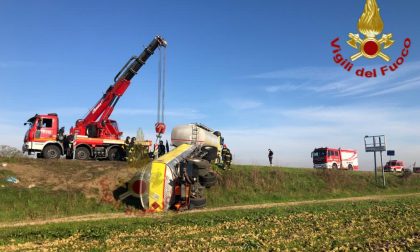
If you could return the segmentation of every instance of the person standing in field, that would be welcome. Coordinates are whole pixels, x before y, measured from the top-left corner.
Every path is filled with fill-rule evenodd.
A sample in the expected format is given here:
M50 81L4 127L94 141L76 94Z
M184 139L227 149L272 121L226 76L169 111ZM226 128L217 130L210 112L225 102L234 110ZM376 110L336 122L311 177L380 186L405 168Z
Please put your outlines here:
M274 152L273 154L273 151L270 149L268 149L268 157L270 165L271 167L272 165L272 161Z
M232 159L232 155L229 149L230 148L227 148L226 144L224 144L222 150L222 157L223 165L223 169L229 169L231 164Z
M166 151L166 149L165 145L164 145L162 140L159 141L158 150L158 157L160 157L164 155L165 155Z

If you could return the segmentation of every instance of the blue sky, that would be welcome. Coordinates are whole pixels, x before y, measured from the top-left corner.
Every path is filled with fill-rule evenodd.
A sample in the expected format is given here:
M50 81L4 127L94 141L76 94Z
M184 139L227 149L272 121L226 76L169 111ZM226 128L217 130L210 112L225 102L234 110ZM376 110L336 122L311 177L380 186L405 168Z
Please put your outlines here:
M4 1L0 1L0 28L2 32L2 42L0 46L0 83L1 87L0 112L0 143L20 147L25 129L23 122L35 113L58 112L62 124L67 130L92 107L110 84L115 75L129 57L142 51L155 35L161 35L168 41L167 56L166 122L169 129L178 124L200 122L222 131L237 163L267 164L267 148L273 148L275 165L311 167L310 153L314 147L325 146L354 148L359 149L361 168L366 170L372 167L373 157L363 152L363 135L386 134L389 149L395 149L398 158L409 164L420 159L420 133L417 126L420 122L420 48L419 43L420 1L392 1L378 0L385 27L384 33L393 33L395 44L385 51L394 60L400 55L404 39L409 37L412 42L408 58L398 71L375 79L360 78L343 70L333 62L330 41L339 36L343 55L348 58L356 51L345 44L348 32L357 33L357 21L361 14L365 1L285 1L92 1ZM142 69L118 104L113 115L126 135L133 136L139 127L149 136L153 138L153 128L156 118L157 74L158 57L154 55ZM379 59L359 59L354 65L372 68L389 64Z

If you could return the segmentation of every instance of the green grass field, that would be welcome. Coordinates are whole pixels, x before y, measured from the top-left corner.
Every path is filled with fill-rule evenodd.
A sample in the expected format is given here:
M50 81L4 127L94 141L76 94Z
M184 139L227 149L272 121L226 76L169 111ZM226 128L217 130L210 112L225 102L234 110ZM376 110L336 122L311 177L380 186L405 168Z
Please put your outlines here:
M420 223L418 218L420 203L420 196L374 201L321 204L236 211L223 211L207 213L193 213L164 215L157 218L135 218L77 223L62 223L28 227L0 229L0 251L29 250L102 251L113 249L115 251L129 250L144 251L175 251L226 250L230 251L247 250L278 251L290 250L300 251L304 250L317 251L325 250L346 251L388 250L397 251L415 251L420 249Z
M323 170L233 165L231 170L225 171L220 171L219 184L207 190L208 207L278 202L358 196L377 194L400 194L420 191L420 177L418 173L403 177L395 174L387 174L388 187L383 188L375 184L373 174L369 172L358 172ZM32 220L94 213L115 212L122 212L124 207L116 207L112 204L101 202L99 197L95 199L88 199L80 192L76 190L67 190L55 191L48 187L24 188L5 182L4 178L15 175L4 169L0 171L0 222L23 220ZM21 162L32 167L48 166L48 170L60 170L60 173L75 173L79 169L86 169L83 162L75 162L63 160L55 161L41 160L13 159L12 162ZM86 162L92 174L101 174L101 171L97 171L97 163Z
M0 228L0 251L52 250L77 251L134 250L228 250L232 251L245 250L279 251L290 250L334 250L338 251L355 250L387 250L414 251L420 249L420 223L418 218L420 205L419 195L391 199L350 202L308 204L296 206L282 206L262 209L242 210L228 210L198 213L188 212L180 214L174 213L144 217L94 221L73 222L17 227ZM288 202L306 200L316 200L371 195L407 194L420 191L420 174L403 175L399 174L386 174L387 187L383 188L374 183L373 172L359 172L233 165L231 170L219 171L218 185L207 190L208 208L216 207L277 202ZM17 175L3 167L0 171L0 224L19 221L36 220L96 213L123 212L126 208L96 199L88 198L79 190L53 190L48 186L38 185L35 189L5 182L4 178ZM113 165L112 163L58 161L12 159L10 163L25 165L24 169L35 169L46 166L46 172L57 172L69 176L83 169L94 177L106 173L102 164ZM120 162L117 169L122 169L126 164Z
M271 167L251 166L242 166L234 165L231 170L222 171L219 180L219 185L214 187L207 191L208 204L213 207L218 206L248 204L270 202L278 202L302 200L347 197L380 194L390 194L416 192L420 192L420 174L412 174L408 176L403 176L402 174L386 173L387 188L376 185L373 172L368 172L337 170L326 170L304 169Z
M45 189L33 188L34 189L16 188L12 188L0 188L0 223L3 221L7 221L31 219L45 219L53 217L69 216L90 213L99 213L116 211L118 210L108 204L104 204L92 199L87 199L82 193L61 191L49 191Z

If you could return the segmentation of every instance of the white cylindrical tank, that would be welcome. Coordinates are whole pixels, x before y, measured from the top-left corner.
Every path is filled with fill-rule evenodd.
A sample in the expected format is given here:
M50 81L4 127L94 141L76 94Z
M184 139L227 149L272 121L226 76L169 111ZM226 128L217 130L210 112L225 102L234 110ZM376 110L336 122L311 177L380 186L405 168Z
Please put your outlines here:
M176 146L180 146L182 144L201 144L207 146L211 146L215 147L219 149L221 144L220 139L216 132L205 126L200 124L187 124L185 125L181 125L174 127L172 131L171 136L172 145Z

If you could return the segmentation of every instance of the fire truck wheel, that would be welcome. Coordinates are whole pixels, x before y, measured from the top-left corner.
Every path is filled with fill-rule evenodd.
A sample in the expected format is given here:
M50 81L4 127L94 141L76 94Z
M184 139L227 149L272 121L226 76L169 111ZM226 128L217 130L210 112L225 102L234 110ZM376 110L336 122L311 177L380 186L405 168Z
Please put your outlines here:
M337 170L338 168L337 164L334 163L332 166L332 169Z
M90 159L90 152L88 148L86 147L78 147L76 150L75 154L76 158L76 159L81 160L86 160Z
M122 152L119 148L115 147L113 148L111 148L108 152L108 159L112 161L118 161L122 159Z
M348 170L353 170L353 167L350 163L348 166Z
M189 209L195 209L202 208L206 206L206 198L190 198L190 204Z
M61 152L59 147L55 145L47 145L43 150L42 155L47 159L56 159L60 158L60 152Z

